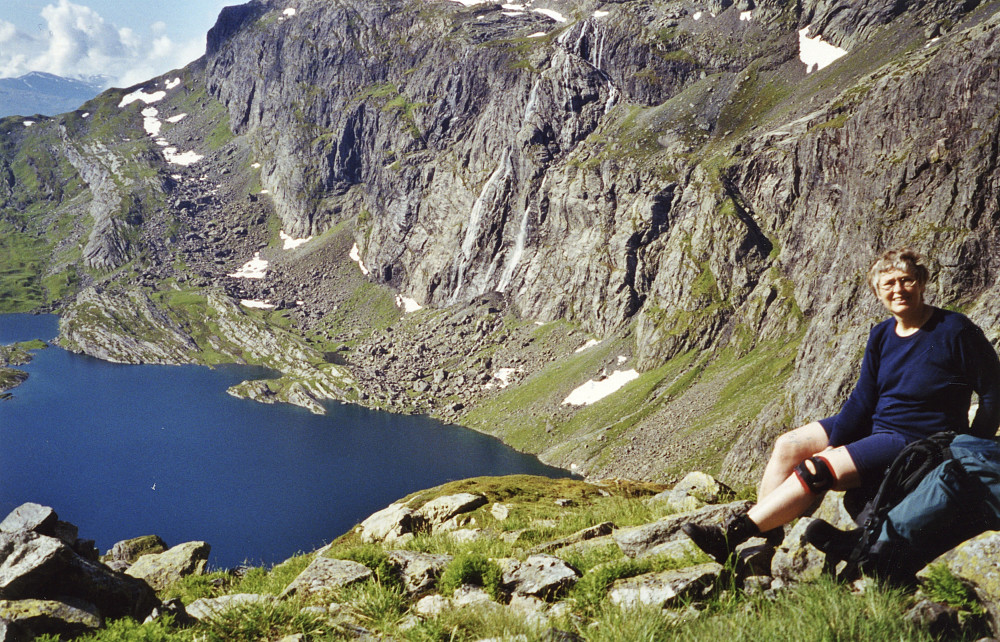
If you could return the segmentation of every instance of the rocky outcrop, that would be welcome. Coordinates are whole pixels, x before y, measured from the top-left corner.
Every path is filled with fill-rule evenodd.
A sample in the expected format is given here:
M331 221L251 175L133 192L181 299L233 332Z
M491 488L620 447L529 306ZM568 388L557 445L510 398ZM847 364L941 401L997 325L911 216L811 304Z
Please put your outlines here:
M7 628L9 639L24 639L43 634L74 635L100 627L106 618L132 617L142 620L159 602L153 590L146 582L112 570L99 562L92 541L78 539L76 526L60 520L51 508L29 503L18 507L0 523L0 623Z

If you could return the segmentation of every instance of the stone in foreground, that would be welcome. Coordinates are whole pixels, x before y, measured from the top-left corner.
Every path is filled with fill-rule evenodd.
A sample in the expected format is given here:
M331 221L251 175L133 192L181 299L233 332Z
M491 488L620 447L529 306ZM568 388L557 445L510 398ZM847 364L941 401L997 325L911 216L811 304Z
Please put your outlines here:
M362 564L347 560L340 560L321 557L316 557L284 590L280 595L282 599L297 593L310 594L320 593L362 581L371 577L372 571Z
M522 563L512 563L504 570L502 582L505 589L516 595L535 596L545 599L554 597L561 592L576 583L580 576L579 572L557 557L551 555L542 554L530 556Z
M74 637L95 630L103 624L95 606L79 603L72 605L52 600L27 599L11 601L0 600L0 622L7 622L7 634L0 639L13 641L28 640L46 634L64 637Z
M211 548L207 542L195 541L178 545L162 553L156 554L147 554L138 558L134 564L124 572L128 575L145 580L151 586L157 590L162 590L186 576L194 574L201 575L204 571Z
M670 605L681 599L699 599L713 590L723 569L720 564L713 562L687 568L651 573L616 581L607 595L612 603L624 608L633 608L639 606L649 606L662 607Z

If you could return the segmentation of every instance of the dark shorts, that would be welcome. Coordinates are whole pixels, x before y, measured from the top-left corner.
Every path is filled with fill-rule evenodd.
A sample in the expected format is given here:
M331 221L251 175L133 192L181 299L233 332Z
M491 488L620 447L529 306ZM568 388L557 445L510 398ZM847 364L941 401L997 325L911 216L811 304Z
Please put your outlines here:
M845 445L846 449L859 473L862 486L879 485L885 472L902 449L914 439L898 433L886 432L879 432L861 438ZM829 436L833 423L832 418L819 421Z

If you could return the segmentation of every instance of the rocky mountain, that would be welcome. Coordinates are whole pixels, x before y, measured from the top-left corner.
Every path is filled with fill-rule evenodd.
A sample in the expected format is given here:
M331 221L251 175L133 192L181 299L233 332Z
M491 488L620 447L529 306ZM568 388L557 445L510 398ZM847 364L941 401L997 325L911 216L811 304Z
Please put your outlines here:
M31 72L16 78L0 78L0 117L19 114L24 115L54 115L74 109L99 93L107 86L101 77L90 80L81 80L66 78L43 72Z
M932 302L965 312L997 341L997 189L1000 2L809 0L536 1L519 4L442 0L253 2L224 9L208 37L206 56L188 67L132 88L108 90L76 111L49 119L0 121L0 290L5 310L61 309L63 345L122 362L261 362L284 372L282 380L241 386L233 393L311 406L330 397L403 412L426 412L494 434L553 463L598 477L610 475L665 481L694 466L739 483L754 478L776 433L836 411L853 383L866 332L883 315L863 280L873 256L904 243L926 253L933 267Z

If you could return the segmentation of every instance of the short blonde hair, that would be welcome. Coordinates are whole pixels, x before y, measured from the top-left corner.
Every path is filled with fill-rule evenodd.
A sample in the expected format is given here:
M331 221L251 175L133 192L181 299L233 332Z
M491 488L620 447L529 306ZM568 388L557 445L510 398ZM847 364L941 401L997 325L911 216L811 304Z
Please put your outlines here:
M869 284L873 292L878 293L878 280L882 274L895 270L899 270L911 273L921 286L926 285L930 275L928 268L924 265L924 257L914 250L907 247L885 251L873 264L870 269L868 275Z

